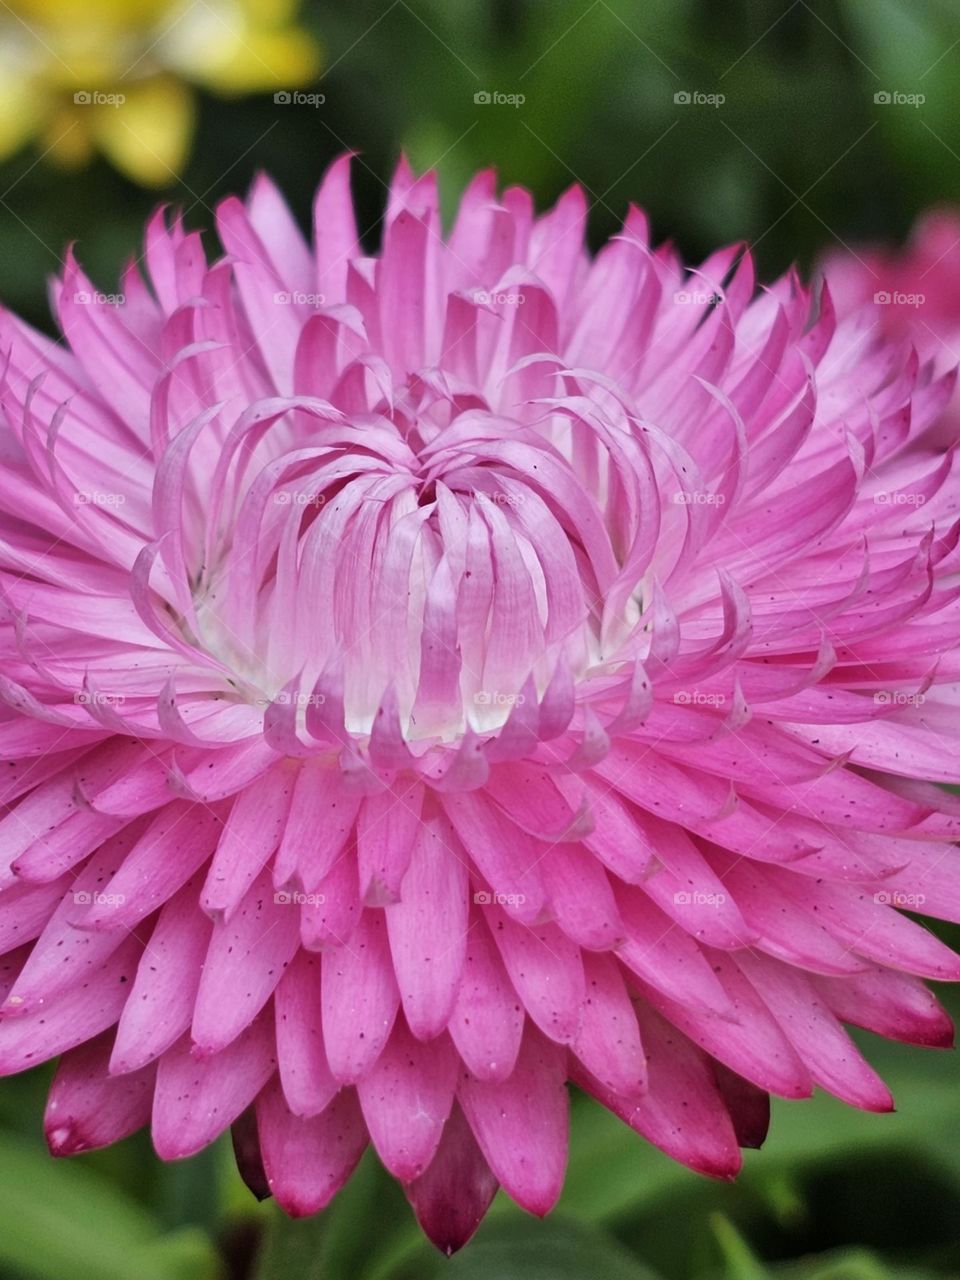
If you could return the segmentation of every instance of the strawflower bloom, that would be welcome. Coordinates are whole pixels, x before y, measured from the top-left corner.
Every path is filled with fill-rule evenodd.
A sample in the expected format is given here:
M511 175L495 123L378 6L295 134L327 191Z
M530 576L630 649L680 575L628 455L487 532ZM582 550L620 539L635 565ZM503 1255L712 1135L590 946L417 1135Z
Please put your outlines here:
M843 316L865 307L873 307L873 318L880 331L888 337L913 342L923 360L931 363L937 372L947 372L960 364L960 209L948 206L931 209L916 221L908 243L901 249L877 244L836 249L824 257L822 264L838 312ZM960 397L955 395L932 441L946 449L960 437Z
M45 1124L55 1154L107 1145L148 1124L161 1158L189 1157L232 1125L244 1175L295 1215L318 1211L346 1180L368 1142L404 1188L426 1233L446 1251L470 1237L499 1185L526 1210L547 1213L564 1180L570 1080L679 1162L726 1179L765 1134L770 1094L803 1099L818 1085L859 1108L888 1111L892 1098L844 1029L847 1022L916 1044L947 1045L951 1024L922 979L960 979L960 959L904 911L960 918L959 800L935 784L958 780L958 502L954 459L924 445L953 387L860 314L838 323L827 291L814 300L793 272L758 293L749 254L727 247L688 273L670 247L652 249L639 211L592 260L584 248L585 196L575 187L539 217L527 192L477 175L444 239L434 177L396 171L377 257L357 242L346 157L330 168L316 196L312 249L268 179L218 208L222 255L209 262L198 235L158 212L146 232L147 285L132 265L117 305L98 293L71 256L54 296L64 347L2 316L2 748L5 815L0 823L0 1072L11 1074L60 1055Z
M167 185L185 163L193 132L196 84L221 97L275 90L288 93L310 82L319 68L319 53L314 39L295 22L299 0L9 0L0 7L0 160L36 137L43 158L70 167L81 165L99 152L133 180L146 186Z

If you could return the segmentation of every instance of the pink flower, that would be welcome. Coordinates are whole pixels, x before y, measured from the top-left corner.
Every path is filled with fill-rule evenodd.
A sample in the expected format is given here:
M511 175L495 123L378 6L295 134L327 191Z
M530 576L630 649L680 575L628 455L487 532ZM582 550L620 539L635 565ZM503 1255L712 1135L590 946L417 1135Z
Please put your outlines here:
M932 362L937 372L948 372L960 364L960 209L942 208L929 211L916 224L909 244L899 253L887 247L867 246L837 250L825 256L822 266L838 311L843 317L865 306L873 306L873 318L885 336L913 341L922 360ZM925 443L947 448L957 440L960 429L960 401L956 395Z
M958 496L954 461L918 444L951 395L952 382L879 336L869 312L836 323L827 293L816 308L794 273L757 295L749 254L724 248L688 274L670 248L651 250L639 211L592 261L582 246L587 201L576 187L542 218L521 188L498 195L489 172L470 183L449 238L441 238L434 177L397 170L377 258L359 248L344 158L330 169L317 196L312 250L268 180L218 210L224 256L209 266L198 236L156 214L146 234L149 289L132 266L117 300L98 294L71 257L54 295L65 348L3 316L2 675L5 816L0 823L1 1070L9 1074L61 1054L46 1118L51 1149L62 1155L111 1142L149 1122L161 1158L191 1155L233 1123L244 1172L296 1215L325 1205L371 1141L437 1245L458 1248L477 1226L497 1186L538 1215L556 1202L567 1156L567 1080L590 1092L649 1140L698 1171L729 1178L766 1132L768 1093L801 1099L817 1085L864 1109L888 1110L891 1096L846 1034L844 1022L924 1045L950 1042L950 1022L921 979L960 979L960 959L900 909L960 919L959 801L933 784L958 780Z

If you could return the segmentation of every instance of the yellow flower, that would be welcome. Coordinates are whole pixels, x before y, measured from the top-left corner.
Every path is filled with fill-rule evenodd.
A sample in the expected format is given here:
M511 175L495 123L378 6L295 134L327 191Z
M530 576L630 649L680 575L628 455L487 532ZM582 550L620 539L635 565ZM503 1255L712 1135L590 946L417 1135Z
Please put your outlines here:
M193 131L196 99L190 83L224 96L303 86L317 76L320 53L312 37L295 23L300 0L8 0L0 6L0 161L37 136L45 156L65 165L79 165L99 150L132 179L145 185L163 185L176 175L185 161Z

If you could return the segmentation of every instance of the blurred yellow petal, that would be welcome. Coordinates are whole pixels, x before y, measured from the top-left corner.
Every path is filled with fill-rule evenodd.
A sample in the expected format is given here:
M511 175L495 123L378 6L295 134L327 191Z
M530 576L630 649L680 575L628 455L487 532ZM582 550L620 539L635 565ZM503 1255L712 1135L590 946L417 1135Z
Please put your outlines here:
M97 106L92 107L92 132L97 145L116 167L140 184L148 186L162 186L172 181L184 164L192 135L194 122L194 103L191 91L178 81L165 76L124 87L125 101L117 107Z
M47 158L65 168L78 168L88 163L93 151L93 145L90 128L90 117L80 106L64 103L47 124L41 139L41 144Z
M300 87L316 79L321 63L318 46L306 32L294 30L253 34L233 50L230 58L212 59L196 73L197 80L213 91L228 94L251 93L281 87Z
M154 186L166 185L183 167L193 130L194 98L184 80L198 83L215 93L227 95L306 87L316 78L322 62L317 40L293 22L301 7L299 0L0 0L0 158L9 155L38 133L56 162L74 166L86 161L95 146L138 183ZM110 104L120 94L122 105Z
M116 46L108 41L101 41L101 49L64 44L60 46L60 59L51 62L45 70L44 80L65 93L120 90L119 82L125 69L132 63L132 56L125 59L116 57Z
M48 113L48 104L43 102L41 93L32 86L28 86L22 81L6 75L0 75L0 160L5 159L19 149L41 126Z
M239 9L243 12L251 27L280 27L289 25L294 21L301 7L299 0L237 0Z
M237 94L287 86L298 87L310 82L316 75L320 66L319 48L311 36L300 28L283 26L271 27L251 25L244 11L244 4L217 2L190 7L180 21L170 27L160 43L159 56L183 74L215 91Z
M136 70L141 64L146 32L137 30L120 30L91 18L84 22L62 23L51 27L26 19L19 21L6 15L0 0L0 66L12 65L25 78L64 90L107 89L132 69Z
M29 23L34 22L51 31L70 26L80 27L87 24L105 25L128 29L152 24L161 20L165 13L181 6L168 0L6 0L5 7Z

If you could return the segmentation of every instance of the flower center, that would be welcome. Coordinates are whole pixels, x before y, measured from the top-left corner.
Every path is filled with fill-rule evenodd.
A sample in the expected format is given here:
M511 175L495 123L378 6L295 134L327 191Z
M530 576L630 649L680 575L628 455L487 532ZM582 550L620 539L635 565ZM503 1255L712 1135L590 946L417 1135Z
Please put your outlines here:
M457 741L467 733L495 734L530 701L538 702L554 680L577 682L603 660L605 617L599 601L619 598L610 588L622 572L622 531L610 517L617 463L593 424L547 413L534 422L500 417L471 396L452 400L420 381L372 412L344 415L305 400L268 419L258 410L230 434L220 460L214 501L205 516L203 565L192 592L193 628L199 646L217 657L253 690L253 700L286 707L298 730L330 713L329 698L341 699L346 732L365 738L387 714L404 741ZM620 617L637 616L629 591L619 597Z

